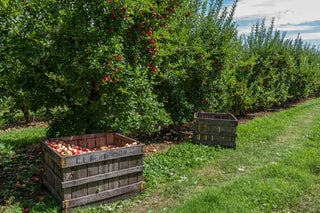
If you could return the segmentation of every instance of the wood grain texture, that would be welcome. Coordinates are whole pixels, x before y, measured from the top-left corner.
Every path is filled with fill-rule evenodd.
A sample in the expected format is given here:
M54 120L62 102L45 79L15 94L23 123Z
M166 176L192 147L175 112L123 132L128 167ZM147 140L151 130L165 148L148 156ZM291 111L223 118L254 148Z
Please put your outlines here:
M68 200L68 207L70 208L86 204L88 204L102 200L106 200L106 199L119 196L124 195L128 193L134 192L135 193L139 193L140 190L141 192L141 183L139 182L137 183L136 183L121 187L118 187L114 189L98 193L91 195L84 196L79 198L74 198L70 200ZM63 201L62 203L62 207L65 208L66 208L66 201Z
M144 188L143 175L144 166L143 163L143 150L144 144L132 139L116 133L104 133L58 138L49 139L49 141L63 141L67 143L90 148L98 148L104 145L115 145L122 146L136 142L139 145L118 148L110 150L104 150L70 156L63 156L58 153L52 148L46 144L44 140L40 142L43 153L42 160L43 166L45 171L43 175L43 182L59 203L65 208L67 203L70 207L92 204L113 202L117 200L121 200L135 195L141 193L141 187Z
M129 168L128 169L112 171L107 173L102 174L98 174L94 176L85 177L83 178L70 181L62 182L61 184L62 188L68 188L77 186L85 184L92 182L105 180L121 176L130 174L142 172L144 170L144 166L139 166L135 167Z

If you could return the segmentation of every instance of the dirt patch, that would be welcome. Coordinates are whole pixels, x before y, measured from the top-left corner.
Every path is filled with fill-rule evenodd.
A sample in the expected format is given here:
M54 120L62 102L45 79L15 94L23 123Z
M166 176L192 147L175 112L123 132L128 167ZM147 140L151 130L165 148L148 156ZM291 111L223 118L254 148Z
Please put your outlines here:
M246 114L246 116L239 118L239 124L243 124L257 117L264 117L269 116L275 113L279 112L284 111L290 108L295 107L297 106L313 99L317 97L316 96L312 96L310 97L302 98L298 99L300 100L290 101L282 105L277 107L273 107L269 109L261 110L263 111L254 112Z
M305 119L303 123L306 124L313 122L312 121L312 119L306 119L306 121Z
M35 155L38 154L41 150L39 142L38 144L34 144L30 145L25 148L18 149L16 150L15 151L16 154L20 154L27 153L31 155Z

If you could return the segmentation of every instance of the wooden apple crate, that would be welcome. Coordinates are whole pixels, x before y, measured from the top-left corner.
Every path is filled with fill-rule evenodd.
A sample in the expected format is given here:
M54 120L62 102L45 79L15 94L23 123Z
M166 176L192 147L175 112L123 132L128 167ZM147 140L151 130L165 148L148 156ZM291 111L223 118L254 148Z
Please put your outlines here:
M237 124L238 126L238 121L235 116L229 113L195 113L194 116L193 142L197 144L214 145L218 145L236 148L236 142L235 140L237 135L236 130Z
M84 205L99 205L125 199L136 195L144 191L143 170L144 170L143 159L143 155L144 145L141 143L132 139L116 133L111 132L109 133L104 133L49 139L49 141L63 141L66 143L88 148L98 148L104 145L116 145L120 147L115 149L98 151L69 156L61 155L54 149L46 144L44 140L40 142L43 154L42 161L45 172L42 178L44 184L60 204L65 212L72 208ZM131 144L135 142L139 145L124 147L127 143Z

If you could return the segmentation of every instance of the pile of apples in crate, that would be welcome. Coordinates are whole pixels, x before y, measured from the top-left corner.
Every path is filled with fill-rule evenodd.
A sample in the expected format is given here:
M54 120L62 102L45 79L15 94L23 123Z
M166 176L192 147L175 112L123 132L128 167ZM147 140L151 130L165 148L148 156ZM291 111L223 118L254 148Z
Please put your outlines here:
M51 141L47 140L44 142L49 146L56 150L60 155L68 155L68 156L85 153L93 152L98 151L116 149L121 147L115 146L117 145L104 145L97 149L98 148L93 148L91 149L78 146L65 143L64 141L55 141L49 142ZM131 144L126 143L124 147L128 147L138 145L138 144L139 143L135 142Z

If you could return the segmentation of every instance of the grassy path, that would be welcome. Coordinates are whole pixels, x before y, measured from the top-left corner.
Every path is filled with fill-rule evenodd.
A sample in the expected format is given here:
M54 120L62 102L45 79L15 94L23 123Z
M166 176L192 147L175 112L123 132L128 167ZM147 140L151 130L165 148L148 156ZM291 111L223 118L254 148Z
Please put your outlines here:
M184 181L175 181L160 185L141 200L134 200L121 207L119 211L134 212L320 212L319 196L320 192L320 153L319 149L320 145L320 100L317 99L288 110L267 117L255 119L238 127L237 150L222 149L217 152L212 160L199 168L195 168L185 173Z
M147 156L144 162L145 166L144 177L146 181L146 191L142 196L105 206L84 208L80 208L74 212L189 212L307 212L320 212L320 99L315 99L288 110L274 114L270 116L257 118L244 124L238 125L237 150L195 145L188 142L173 146L167 151ZM38 143L39 139L44 138L45 128L30 129L2 134L0 138L0 148L9 150L13 147L18 148L25 145ZM33 212L42 212L41 209L46 209L50 212L59 212L53 199L49 199L32 209ZM20 208L19 203L9 208L13 212Z

